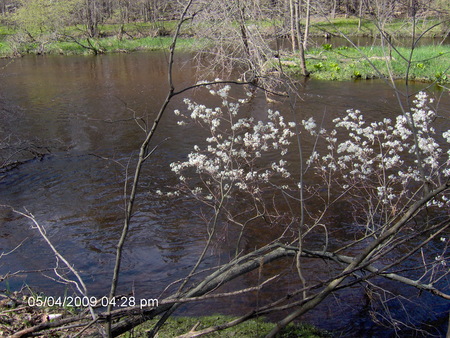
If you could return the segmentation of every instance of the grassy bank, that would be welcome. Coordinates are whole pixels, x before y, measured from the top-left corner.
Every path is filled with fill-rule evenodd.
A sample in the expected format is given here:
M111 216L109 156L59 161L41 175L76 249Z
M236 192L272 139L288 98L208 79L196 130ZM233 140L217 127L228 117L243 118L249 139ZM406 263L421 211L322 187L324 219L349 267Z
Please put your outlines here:
M12 47L10 43L0 41L0 57L13 57L31 54L32 55L40 54L53 55L89 55L94 53L94 49L99 54L108 53L167 50L172 42L172 37L144 37L132 39L118 39L117 36L97 39L81 39L76 42L72 40L50 42L43 46L41 43L25 43L18 46ZM177 47L181 50L192 50L199 45L198 41L188 38L179 38L177 41Z
M330 44L307 50L307 68L311 73L312 78L331 80L369 79L392 76L396 78L404 78L407 73L410 79L429 82L437 81L441 83L449 83L450 75L447 67L450 63L450 56L447 46L423 46L416 49L409 70L404 58L409 58L410 50L401 46L398 50L380 47L362 47L358 49L347 47L335 47ZM58 41L30 42L28 36L22 36L11 28L0 26L0 57L9 57L30 54L85 55L94 53L106 53L144 51L167 50L171 42L171 36L176 25L175 20L156 23L129 23L122 26L110 24L100 26L101 37L97 39L83 39L83 27L74 26L66 28L66 38L62 38ZM350 37L361 36L375 37L379 32L372 21L349 18L338 18L328 22L313 21L311 25L311 35L321 35L325 34L338 35L342 33ZM177 45L179 49L192 51L203 49L206 44L199 41L187 25ZM398 20L388 24L385 28L393 38L408 35L411 31L411 23L407 20ZM287 70L293 73L299 73L298 61L295 56L284 56L283 61ZM269 21L250 23L259 26L261 31L273 32L273 23ZM432 20L417 22L416 35L421 33L433 24ZM442 35L442 27L438 25L426 33L427 38Z
M178 336L188 332L195 326L197 331L229 322L234 319L233 317L218 315L203 317L173 317L169 319L158 334L159 338L170 338ZM206 337L222 337L226 338L231 337L250 338L263 337L269 333L276 325L260 319L254 319L243 323L237 326L206 335ZM329 333L320 330L310 325L302 324L290 325L280 332L279 338L290 338L294 337L305 338L309 338L332 337ZM125 338L138 337L144 337L146 332L156 323L156 319L142 325L134 330L133 335L129 333L120 336Z
M375 37L379 36L379 30L373 21L365 19L360 20L357 18L337 18L329 21L320 21L316 19L312 21L310 30L312 35L322 35L327 34L333 36L341 36L341 34L345 34L347 36L360 36ZM447 28L443 25L439 25L440 21L436 19L425 19L416 21L415 25L416 37L424 33L424 36L429 37L443 37L447 32ZM413 27L412 20L406 19L396 19L390 21L385 24L384 29L392 38L409 37L411 34ZM428 29L433 26L435 26L431 29Z
M387 77L391 75L395 78L405 78L405 74L409 73L409 79L428 82L436 81L440 83L448 83L450 79L449 67L450 63L450 54L448 46L422 46L415 49L409 67L407 61L412 53L410 48L399 47L395 49L376 47L361 47L357 49L349 47L341 47L335 48L331 45L324 45L323 47L308 51L307 58L307 68L311 73L311 77L316 79L327 80L372 79L374 78ZM294 57L285 57L284 63L289 71L295 73L299 72L298 59Z
M58 38L49 34L42 34L42 32L37 32L25 33L10 27L0 25L0 58L21 56L29 54L38 54L83 55L93 54L95 49L97 53L131 52L141 50L153 51L156 50L163 50L168 48L172 40L171 36L176 26L177 21L166 21L155 23L147 23L143 22L129 23L123 25L111 24L105 24L99 26L100 33L98 38L87 39L85 36L85 27L81 26L76 26L66 27L63 32L59 33ZM198 46L198 41L189 37L192 36L191 31L185 30L182 33L183 37L178 40L178 47L181 49L191 49L194 43ZM36 38L33 41L32 36Z
M83 47L84 46L89 46L90 43L102 53L132 52L137 51L146 51L167 50L172 42L172 37L145 37L133 39L119 39L116 37L109 37L89 42L85 39L79 41L82 45L71 41L61 42L56 42L49 44L46 48L46 53L49 54L76 55L91 54L92 51ZM181 38L177 40L177 48L184 50L190 50L194 48L195 41L193 39Z
M92 49L81 47L89 45L85 37L85 27L81 25L66 27L63 32L59 32L58 38L40 31L22 32L10 26L0 25L0 57L8 57L26 54L87 54L92 53ZM134 22L121 25L109 23L99 26L99 38L90 40L102 52L120 52L127 51L165 49L170 42L170 38L173 34L177 25L177 21L163 21L159 22ZM349 37L369 37L376 38L380 35L375 23L369 20L360 20L356 18L337 18L327 21L320 21L320 18L312 18L310 29L310 36L340 36L344 34ZM423 33L425 37L437 37L446 35L448 28L437 24L438 20L428 19L416 22L415 31L416 37ZM391 21L385 25L384 30L394 39L411 35L412 29L412 24L409 20L401 19ZM264 35L268 37L272 36L281 23L267 20L249 22L249 26L257 26L259 31ZM184 40L180 40L180 45L183 49L194 45L191 39L195 39L195 33L193 26L185 25L180 33ZM426 30L435 25L432 29ZM34 37L35 41L30 37Z

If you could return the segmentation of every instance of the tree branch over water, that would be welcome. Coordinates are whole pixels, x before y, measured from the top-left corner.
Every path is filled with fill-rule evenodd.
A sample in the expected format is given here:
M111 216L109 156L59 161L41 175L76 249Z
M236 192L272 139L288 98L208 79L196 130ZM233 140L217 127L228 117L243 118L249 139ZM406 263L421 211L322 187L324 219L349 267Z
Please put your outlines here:
M204 329L193 328L183 336L192 337L229 328L250 319L283 311L290 311L267 336L273 337L289 324L317 307L331 295L354 286L382 288L378 281L391 281L429 293L446 300L450 299L446 282L449 239L444 236L450 225L448 210L450 203L450 131L438 130L433 126L441 121L427 93L406 94L407 103L403 105L400 92L391 78L402 112L393 120L382 114L371 123L356 106L331 121L316 122L316 118L297 111L297 90L277 62L274 80L270 78L272 51L258 30L247 23L249 13L261 13L252 4L235 1L211 5L209 2L190 0L184 2L169 51L167 65L167 84L169 88L152 124L148 125L134 116L140 131L145 133L135 156L135 165L124 166L127 175L123 188L124 218L117 246L106 310L88 313L19 331L16 336L39 332L66 324L86 326L79 334L101 336L104 332L87 332L96 324L106 325L107 336L114 337L152 319L157 320L148 334L155 337L165 321L181 306L217 298L252 296L255 291L256 305L236 319ZM211 94L215 103L210 107L189 97L184 99L184 106L176 107L173 117L180 126L188 125L191 132L206 136L188 152L171 163L170 168L178 183L148 193L163 201L176 194L182 202L194 200L204 223L202 244L195 243L199 255L188 257L190 264L183 277L174 282L168 281L163 293L170 295L157 301L157 306L136 306L120 309L113 309L117 295L123 257L141 187L143 169L163 143L154 144L155 136L175 97L186 94L196 88L201 100ZM246 64L239 77L249 81L231 80L204 81L179 89L174 81L175 53L182 26L198 14L212 13L227 19L228 28L239 35L226 35L228 43L235 43L232 55L222 54L218 57L230 57L233 66L242 62ZM253 113L254 101L259 92L255 88L263 89L260 95L283 93L279 98L290 99L294 122L275 109ZM75 285L81 294L87 295L88 291L80 275L57 250L31 212L19 213L31 220L54 253L76 277L76 282L59 275L64 280ZM259 298L261 293L273 289L280 291L270 300ZM298 22L301 7L297 2L289 14ZM234 94L234 87L245 88L252 84L254 92ZM415 48L403 58L411 68ZM247 284L239 286L230 282L244 276ZM219 25L210 27L217 36L222 36ZM311 274L308 270L309 261L318 266ZM214 269L209 268L213 259L221 261ZM245 57L236 60L237 51L244 51ZM279 90L285 81L290 90ZM230 8L230 13L217 12L223 8ZM129 181L129 167L135 169ZM225 45L216 44L223 54ZM338 217L345 212L345 222ZM306 149L305 144L312 144L312 149ZM327 269L319 268L326 261ZM364 57L375 67L369 56ZM297 40L301 37L297 26ZM181 232L178 236L190 236Z

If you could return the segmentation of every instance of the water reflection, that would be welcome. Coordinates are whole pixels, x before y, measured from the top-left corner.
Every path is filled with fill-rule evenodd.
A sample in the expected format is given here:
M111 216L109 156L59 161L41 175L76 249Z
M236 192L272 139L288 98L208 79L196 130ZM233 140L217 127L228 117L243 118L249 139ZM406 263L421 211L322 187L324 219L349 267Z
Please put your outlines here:
M7 132L22 140L50 147L53 153L40 160L32 160L7 173L0 181L0 201L22 211L25 206L46 229L52 241L83 275L92 294L102 296L108 291L116 245L120 232L124 213L123 182L133 170L133 157L144 133L133 118L137 117L149 126L166 94L166 55L156 53L136 53L128 55L119 54L96 57L26 57L16 61L3 70L0 86L2 121L7 127ZM180 129L173 115L169 112L163 119L155 141L160 147L145 169L132 226L125 251L119 292L128 293L133 289L139 297L156 297L167 284L185 275L201 250L206 235L203 223L197 216L201 211L199 205L179 199L161 199L153 191L174 185L175 181L168 168L170 162L184 158L193 145L202 143L202 133L192 127ZM274 107L267 104L264 95L259 95L245 108L248 115L263 119L267 109L272 108L285 112L286 120L292 120L295 113L299 121L312 115L328 129L333 118L351 108L360 109L369 122L400 113L395 95L383 81L345 82L306 81L299 89L301 98L292 112L288 100ZM0 212L0 249L7 252L27 238L23 246L1 263L0 274L18 270L30 271L51 268L56 264L53 255L28 222L6 208ZM360 295L349 290L326 302L306 318L331 329L342 328L361 316L365 329L372 328ZM25 273L10 281L10 287L16 289L25 282L47 293L63 294L65 286L56 286L41 274ZM175 74L175 83L181 88L196 81L195 73L188 54L179 60L182 65ZM254 298L241 297L228 302L212 301L208 304L231 314L252 305ZM217 257L226 257L234 251L232 236L215 246L217 256L208 259L209 266L217 265ZM280 229L254 229L244 240L250 249L259 241L264 242L265 231L274 233ZM315 262L308 265L308 272L319 280L329 268L326 264ZM215 105L216 101L199 90L185 94L207 105ZM298 277L293 267L278 287L288 289ZM257 275L251 274L234 281L231 285L252 285ZM348 236L345 226L347 216L336 213L336 222L343 225L342 238ZM440 102L443 113L448 115L449 99L447 94ZM174 100L170 109L184 107L180 96ZM205 305L194 307L190 313L205 314ZM270 273L281 269L282 262L269 268ZM346 315L335 317L336 309L345 309ZM264 290L262 297L273 299L273 293ZM417 84L408 88L412 92L424 87ZM313 144L304 144L306 152ZM55 140L62 148L54 147ZM292 264L287 259L283 264ZM317 242L319 248L324 244Z

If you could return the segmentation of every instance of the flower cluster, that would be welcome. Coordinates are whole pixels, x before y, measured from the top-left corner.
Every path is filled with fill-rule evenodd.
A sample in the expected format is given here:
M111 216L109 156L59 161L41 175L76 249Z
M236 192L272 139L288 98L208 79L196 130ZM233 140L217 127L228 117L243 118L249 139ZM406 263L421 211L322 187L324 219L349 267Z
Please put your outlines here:
M436 130L431 126L436 117L436 113L432 110L428 108L428 102L433 103L427 97L425 93L420 92L413 102L415 105L409 114L399 116L397 119L395 134L400 137L403 142L408 142L408 150L410 154L417 154L421 159L415 159L416 166L422 165L425 169L426 179L431 179L437 174L439 174L438 169L441 165L440 160L443 151L435 140ZM414 171L414 180L419 181L422 179L417 171ZM418 140L413 143L414 135Z
M209 134L206 140L206 145L201 147L197 145L193 146L193 151L188 154L186 161L179 161L171 164L171 170L176 173L180 180L186 183L186 172L194 170L201 178L202 186L189 187L197 195L204 191L207 199L217 198L216 191L221 191L233 188L254 193L261 189L260 184L269 182L270 178L276 174L286 179L291 175L288 169L288 162L282 159L287 152L291 137L295 135L292 130L296 125L291 122L286 122L279 112L268 110L267 121L256 121L251 117L238 117L240 104L229 101L229 94L230 86L225 86L216 91L209 87L210 94L215 95L222 99L222 106L214 108L210 108L187 99L184 101L187 107L187 113L181 113L178 109L174 113L181 118L178 124L196 123L205 128ZM264 163L263 153L276 153L277 160L270 163Z
M448 273L448 262L449 264L448 248L450 243L446 237L443 236L438 240L442 243L436 244L433 249L437 251L437 253L434 257L434 261L431 265L431 268L428 274L428 279L429 277L428 283L432 283L436 282L440 275L439 272L446 274Z
M294 133L295 123L286 121L278 111L268 110L266 121L257 121L252 117L241 117L239 113L241 101L230 100L230 86L224 86L216 90L210 86L206 86L210 93L221 100L220 107L210 108L185 98L186 111L175 110L175 114L179 117L179 124L198 124L207 131L206 143L202 145L195 145L185 160L172 163L170 168L178 176L182 188L195 197L211 205L218 205L223 198L237 192L246 192L254 198L266 189L277 187L283 190L305 189L311 191L308 199L315 196L326 202L333 193L341 197L348 193L358 198L358 203L373 220L370 226L373 230L378 226L374 219L378 218L381 226L388 217L395 216L397 211L410 201L414 193L412 187L424 184L437 185L442 178L450 175L450 149L446 155L436 140L438 135L432 125L436 117L435 112L428 108L429 101L425 93L419 93L410 112L399 116L394 120L386 118L379 121L367 122L360 110L348 110L345 115L333 120L334 128L329 131L319 127L313 118L302 121L304 130L318 140L325 140L326 148L320 152L316 147L306 162L308 168L313 168L326 189L313 187L302 182L293 187L286 155ZM448 196L444 195L430 202L441 207L450 203ZM442 134L445 141L450 144L450 130Z
M397 199L407 192L407 187L411 184L437 181L443 175L450 176L450 151L447 152L447 159L443 159L443 150L436 141L436 132L432 125L436 117L436 113L427 107L429 102L427 94L420 92L413 102L415 106L406 114L397 116L396 121L385 118L381 121L367 123L360 111L356 110L348 110L345 116L333 120L336 128L330 132L323 130L317 131L314 120L303 121L304 128L313 135L322 137L328 144L328 153L321 155L314 151L308 161L308 165L313 165L323 176L325 172L330 176L339 171L346 183L342 185L346 189L352 186L357 187L371 188L378 200L385 204L394 204ZM339 141L337 136L342 130L346 130L343 140ZM450 131L446 131L443 136L450 144ZM444 202L449 202L444 195Z

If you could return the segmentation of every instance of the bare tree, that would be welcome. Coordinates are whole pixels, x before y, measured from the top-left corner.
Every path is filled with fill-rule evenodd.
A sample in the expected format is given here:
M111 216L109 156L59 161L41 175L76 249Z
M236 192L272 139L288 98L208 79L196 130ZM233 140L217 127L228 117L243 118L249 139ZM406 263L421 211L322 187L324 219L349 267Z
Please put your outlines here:
M301 16L300 15L301 12L300 3L298 0L290 0L290 12L291 32L291 36L293 52L295 52L298 47L298 57L299 55L301 73L304 77L310 75L306 68L305 49L305 43L303 39L303 35L301 30L300 21ZM307 37L307 33L305 30L305 38ZM310 7L308 4L308 14ZM309 13L308 15L308 21L309 19Z
M92 1L85 1L83 8L82 6L81 18L85 24L87 33L89 37L94 38L99 37L99 29L98 27L101 22L103 18L100 11L100 4L98 0Z
M230 297L270 287L280 276L269 268L276 260L287 271L291 265L297 269L290 292L283 291L273 300L260 301L250 312L226 324L199 331L192 329L186 336L195 336L237 325L250 318L288 311L268 336L274 336L289 323L315 308L331 295L343 289L357 287L372 292L383 289L380 279L394 281L444 299L450 299L446 283L449 239L446 234L449 228L450 174L450 130L438 135L432 125L443 121L434 109L428 95L423 92L407 96L409 103L395 121L388 119L367 123L362 112L356 109L348 111L333 121L333 128L326 130L317 118L303 119L270 110L261 122L242 113L240 108L250 103L251 94L244 93L235 100L230 94L231 85L266 84L266 69L271 53L258 29L248 24L247 15L258 9L240 1L211 4L190 0L185 3L169 54L168 69L169 90L156 118L141 144L131 185L125 185L126 208L123 227L117 247L115 266L106 311L97 313L93 320L87 315L72 317L21 332L18 336L81 320L86 327L96 323L106 323L108 336L116 336L150 319L161 316L150 334L155 336L164 322L182 305L218 297ZM178 107L175 113L180 123L203 128L207 135L204 144L194 145L185 159L174 162L171 167L179 182L174 191L202 203L207 237L195 264L182 280L174 282L175 287L168 286L169 295L158 301L158 306L136 307L114 310L113 305L120 276L122 254L131 224L142 168L159 146L152 143L155 132L172 99L190 89L201 88L218 99L218 106L206 107L203 103L185 99L186 107ZM172 76L176 43L182 24L192 20L208 26L209 36L220 41L213 48L222 48L219 60L226 66L240 64L246 81L205 81L177 91ZM234 247L227 260L211 270L205 270L205 260L221 233L230 234ZM220 293L219 287L236 278L257 270L261 278L248 287ZM306 260L325 261L330 265L320 281L307 275L304 266ZM345 226L334 218L336 209L346 210L350 219ZM254 234L263 231L270 233L263 242L254 243ZM291 2L295 28L299 18L298 3ZM315 146L308 154L302 145L307 140ZM227 13L228 16L205 20L218 13ZM340 231L349 231L344 239L335 234ZM154 193L167 198L166 191Z

